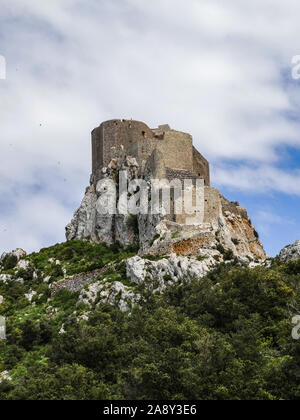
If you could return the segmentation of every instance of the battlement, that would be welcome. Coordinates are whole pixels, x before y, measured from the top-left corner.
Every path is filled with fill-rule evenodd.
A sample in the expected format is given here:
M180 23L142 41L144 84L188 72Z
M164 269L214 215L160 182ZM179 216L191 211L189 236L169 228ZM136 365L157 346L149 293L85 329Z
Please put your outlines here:
M116 119L104 122L92 131L92 170L96 178L99 178L102 168L108 166L111 161L115 156L117 152L123 148L129 155L136 158L142 173L148 167L155 172L158 158L153 159L154 152L163 161L159 163L160 168L165 168L165 176L173 170L179 173L190 173L189 177L203 178L206 186L210 186L209 162L193 147L193 140L190 134L172 130L169 125L161 125L157 128L151 129L143 122L131 120L120 120ZM163 175L163 169L159 172Z

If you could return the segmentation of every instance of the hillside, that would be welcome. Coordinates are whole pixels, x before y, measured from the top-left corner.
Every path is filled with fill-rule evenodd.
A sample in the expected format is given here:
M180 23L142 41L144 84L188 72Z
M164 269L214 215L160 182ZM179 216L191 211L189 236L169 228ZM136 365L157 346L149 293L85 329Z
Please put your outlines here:
M292 320L300 306L299 282L300 259L268 260L265 264L246 266L226 250L219 248L222 254L218 261L211 256L137 256L135 247L124 248L116 244L111 246L76 240L56 245L27 256L19 250L1 257L0 292L0 315L7 319L7 340L0 340L0 400L35 399L257 399L298 399L300 395L300 342L292 339ZM146 275L135 277L136 270Z

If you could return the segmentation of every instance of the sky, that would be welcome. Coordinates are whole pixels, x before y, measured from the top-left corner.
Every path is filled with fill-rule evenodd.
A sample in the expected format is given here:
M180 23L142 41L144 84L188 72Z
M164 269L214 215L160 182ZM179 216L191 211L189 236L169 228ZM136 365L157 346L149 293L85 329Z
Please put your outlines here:
M197 148L211 163L212 184L228 198L245 206L269 255L276 256L281 248L300 238L300 80L292 77L292 57L300 55L299 0L188 0L54 0L48 1L26 0L2 0L0 11L0 55L6 60L6 79L0 82L0 253L20 247L30 252L65 240L65 225L70 221L84 194L91 170L90 131L103 121L114 118L142 120L152 127L168 123L172 128L191 133Z

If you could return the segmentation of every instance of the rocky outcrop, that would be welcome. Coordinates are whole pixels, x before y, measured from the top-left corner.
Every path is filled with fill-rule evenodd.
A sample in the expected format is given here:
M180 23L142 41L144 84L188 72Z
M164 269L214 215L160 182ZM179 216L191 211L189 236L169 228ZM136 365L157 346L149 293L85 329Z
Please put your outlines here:
M123 312L130 311L134 305L137 305L140 299L140 295L138 293L134 293L130 288L117 281L111 283L104 280L93 283L86 288L81 291L77 304L77 306L82 304L86 305L90 307L94 307L101 304L108 304L116 307Z
M19 248L17 248L17 249L9 253L5 253L5 252L1 255L0 260L0 264L9 256L13 256L17 258L17 261L21 260L19 259L25 258L27 254L26 253L23 249Z
M96 182L93 175L91 179L91 186L87 188L85 196L80 207L76 212L71 222L66 228L66 234L67 240L78 239L84 239L111 244L117 242L126 245L138 243L140 249L139 254L168 255L174 253L181 256L206 254L211 250L218 250L222 255L226 251L232 252L232 257L240 258L258 262L265 260L267 256L245 209L237 203L233 203L227 200L215 189L207 186L203 188L203 217L200 222L190 216L186 224L187 215L172 217L162 205L159 214L150 214L151 194L150 190L151 180L157 172L157 167L146 163L143 170L139 166L135 158L126 155L123 148L110 163L107 167L102 168L101 179ZM133 181L137 183L128 193L127 199L139 200L140 191L137 180L142 178L148 189L149 206L147 214L138 214L137 216L120 214L120 205L122 197L115 193L117 206L115 214L103 214L103 208L109 197L107 188L103 184L102 180L118 182L120 171L126 171L128 182Z
M282 249L279 255L279 258L281 262L285 262L292 261L299 259L300 259L300 240L297 240L294 244L286 246L286 247Z
M108 199L108 191L103 185L98 183L91 176L91 185L87 189L80 207L75 213L73 219L66 227L66 236L67 240L78 239L90 239L96 242L104 242L109 245L118 242L124 245L129 245L138 241L136 225L128 222L129 216L123 215L119 210L119 197L117 203L116 214L103 214L104 205ZM126 171L129 181L137 177L138 164L134 158L127 157L123 151L120 151L116 158L112 160L108 166L102 169L102 180L116 180L118 176L119 171Z
M136 256L126 260L126 269L127 279L123 279L123 281L128 281L133 285L141 286L152 292L161 292L170 285L182 280L189 281L195 278L203 278L217 263L211 254L198 259L173 255L169 257L154 261ZM81 291L77 305L86 305L91 308L101 304L109 304L114 306L123 311L130 311L132 307L139 304L141 297L140 293L134 287L130 287L122 283L122 281L114 281L108 280L104 274L102 278L83 287L80 280L75 287L73 283L73 290L77 290L81 287ZM60 282L60 287L69 289L67 283Z
M13 276L8 274L0 274L0 282L4 283L5 284L6 284L12 281L13 280Z
M13 380L12 379L8 371L4 371L0 373L0 384L5 381L9 382Z
M144 284L153 291L163 291L167 286L184 279L189 280L196 278L202 278L217 264L216 260L211 256L204 256L198 260L192 256L191 258L179 256L172 254L170 257L161 259L157 261L153 261L136 256L127 260L127 276L130 281L139 284Z

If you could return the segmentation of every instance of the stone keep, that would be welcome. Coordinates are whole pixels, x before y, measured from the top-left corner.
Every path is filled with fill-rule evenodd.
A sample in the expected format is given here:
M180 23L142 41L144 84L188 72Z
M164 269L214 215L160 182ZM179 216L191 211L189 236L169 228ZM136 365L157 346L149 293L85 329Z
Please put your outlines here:
M118 151L123 147L129 156L135 157L139 165L141 175L148 166L154 174L160 167L159 178L174 179L194 179L199 178L204 179L204 186L210 186L210 178L209 163L196 149L193 145L193 140L190 134L185 133L173 130L167 125L162 125L155 129L151 129L143 122L128 120L110 120L103 123L92 131L92 169L95 180L100 179L102 167L107 167Z

